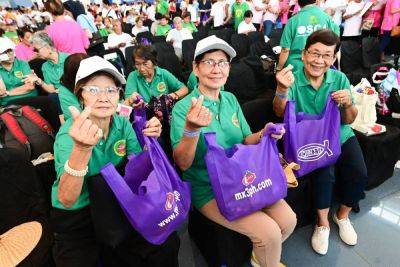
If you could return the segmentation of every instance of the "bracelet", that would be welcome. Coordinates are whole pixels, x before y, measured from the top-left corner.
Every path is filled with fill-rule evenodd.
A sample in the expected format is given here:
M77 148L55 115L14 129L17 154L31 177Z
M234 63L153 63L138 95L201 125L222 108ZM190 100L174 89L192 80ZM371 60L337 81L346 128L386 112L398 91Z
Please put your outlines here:
M72 169L69 165L69 160L67 160L64 165L64 171L68 174L72 176L79 177L84 177L88 172L88 166L83 170L78 170Z
M189 137L194 138L192 137L196 137L200 135L200 130L194 131L189 131L185 129L184 130L183 135Z
M283 99L287 99L288 94L286 93L281 93L277 91L275 92L275 96L277 96L279 98L285 100Z

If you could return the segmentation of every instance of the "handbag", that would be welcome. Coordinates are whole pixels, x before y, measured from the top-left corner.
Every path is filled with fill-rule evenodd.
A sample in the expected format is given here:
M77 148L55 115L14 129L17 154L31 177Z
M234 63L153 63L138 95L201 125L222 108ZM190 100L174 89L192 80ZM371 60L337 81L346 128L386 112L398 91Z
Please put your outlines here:
M115 196L126 217L130 223L148 242L158 245L163 243L181 224L186 219L190 206L190 188L188 183L182 181L162 150L156 139L145 136L142 133L146 123L146 118L145 109L134 109L135 119L135 123L134 127L144 151L136 156L130 157L125 169L125 174L123 178L111 163L102 168L101 173Z
M101 44L103 44L105 41L103 37L100 33L100 31L96 28L94 29L90 23L90 22L85 14L83 17L84 17L88 24L91 28L92 34L92 38L90 38L90 40L89 49Z
M259 144L255 145L248 145L238 144L226 150L217 143L215 133L205 133L204 136L208 149L205 157L205 161L216 201L221 214L229 221L245 216L273 204L287 195L287 184L285 175L280 164L278 152L276 144L276 140L269 136L270 131L266 131Z
M372 29L374 22L374 18L367 18L365 19L364 19L362 23L361 30L368 31L370 31Z
M297 177L301 177L319 168L325 167L334 164L338 158L341 152L340 135L340 112L334 101L329 96L324 111L318 115L307 114L303 112L296 113L296 105L295 101L288 101L285 109L284 120L286 131L284 138L284 156L288 161L297 163L300 167L296 172Z
M392 30L391 31L391 37L399 37L400 35L400 26L394 26Z

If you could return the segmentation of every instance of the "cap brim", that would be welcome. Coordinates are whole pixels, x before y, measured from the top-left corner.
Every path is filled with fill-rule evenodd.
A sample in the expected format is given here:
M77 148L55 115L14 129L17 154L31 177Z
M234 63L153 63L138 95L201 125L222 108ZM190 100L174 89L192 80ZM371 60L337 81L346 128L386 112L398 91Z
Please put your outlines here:
M195 53L194 58L194 59L200 55L201 55L211 50L221 50L227 53L231 61L235 56L236 58L236 51L231 47L227 45L221 43L217 43L206 47L200 50Z
M115 78L122 84L124 85L126 84L126 80L121 73L110 68L103 68L99 69L96 69L92 72L87 74L86 76L78 78L80 79L75 81L75 85L81 80L97 72L104 71L102 72L106 72L110 74Z

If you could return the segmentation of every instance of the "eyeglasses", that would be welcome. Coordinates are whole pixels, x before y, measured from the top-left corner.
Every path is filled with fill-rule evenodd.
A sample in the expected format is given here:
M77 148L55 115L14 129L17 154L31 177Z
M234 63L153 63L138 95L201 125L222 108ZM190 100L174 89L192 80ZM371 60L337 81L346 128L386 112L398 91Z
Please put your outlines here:
M82 89L87 92L91 94L92 96L96 96L96 97L100 95L100 93L104 93L109 97L113 97L117 95L121 89L122 88L111 86L104 88L104 89L97 86L83 86Z
M334 57L334 55L328 54L321 54L316 52L305 50L309 55L310 57L314 59L319 59L317 58L323 57L321 58L325 61L329 61L333 59Z
M10 54L14 53L14 50L13 49L9 49L5 51L1 54Z
M218 61L219 62L209 59L211 60L205 60L199 61L205 64L205 66L206 66L211 69L211 68L215 68L215 66L217 66L222 70L226 69L230 64L230 62L226 60L222 60Z

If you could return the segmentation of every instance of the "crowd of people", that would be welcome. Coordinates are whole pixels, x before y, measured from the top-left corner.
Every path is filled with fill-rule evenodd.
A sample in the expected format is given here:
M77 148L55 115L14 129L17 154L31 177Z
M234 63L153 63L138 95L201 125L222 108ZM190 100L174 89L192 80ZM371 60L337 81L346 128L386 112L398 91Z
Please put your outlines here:
M330 97L339 107L341 116L340 141L342 153L335 165L321 168L309 174L315 184L313 192L317 216L317 222L311 240L312 248L321 255L328 253L330 229L328 217L335 180L342 190L339 207L332 219L339 227L339 235L344 244L357 245L357 233L349 218L351 209L357 206L363 195L367 174L362 152L350 126L357 114L350 91L350 83L345 74L332 68L340 48L340 40L353 39L360 42L362 36L379 36L383 60L385 49L391 40L391 31L400 23L400 0L297 0L217 0L212 3L208 0L157 1L136 1L130 4L110 3L106 0L100 3L94 2L86 6L77 1L48 0L41 6L0 9L0 106L7 106L17 100L34 98L43 93L57 106L61 127L56 136L54 146L55 180L51 191L52 213L55 235L53 255L57 266L96 266L100 258L104 266L113 266L112 262L121 255L97 242L89 212L90 201L86 177L97 175L108 162L118 165L126 158L142 151L138 138L127 119L117 114L117 106L121 104L139 109L153 98L166 95L176 103L172 111L169 134L173 161L182 174L182 178L190 183L192 205L211 221L249 237L253 245L251 263L255 266L279 266L283 243L296 228L296 215L283 198L270 206L234 221L227 220L219 211L204 158L207 150L204 133L216 132L218 144L226 148L240 143L248 145L257 144L273 124L269 123L259 132L252 132L234 94L224 90L232 61L237 54L230 44L215 36L209 36L197 42L192 65L191 86L157 65L157 52L151 44L138 43L135 36L146 31L153 36L165 36L165 41L171 44L178 59L182 62L182 41L193 38L193 34L205 27L213 29L233 28L239 34L261 31L267 43L274 28L283 29L280 45L282 49L276 64L276 90L272 108L278 117L283 117L287 100L297 101L297 112L321 114ZM134 70L130 73L122 73L110 62L98 55L107 49L120 49L125 56L125 47L135 46L132 57L125 60L133 62ZM163 124L156 115L149 119L143 132L145 136L160 138ZM177 264L177 245L161 248L170 258L166 262ZM29 63L37 59L45 60L41 67L42 77L33 71ZM124 141L123 152L115 153L115 144ZM270 135L279 140L286 134L283 129L280 133Z

